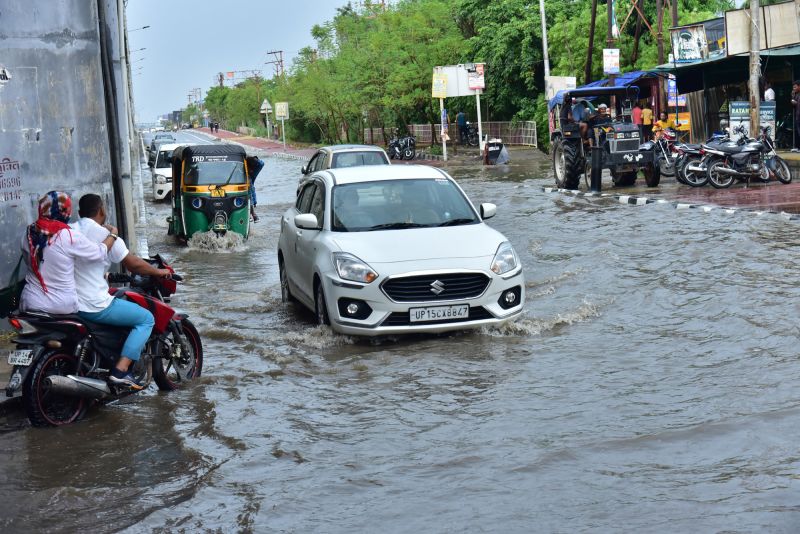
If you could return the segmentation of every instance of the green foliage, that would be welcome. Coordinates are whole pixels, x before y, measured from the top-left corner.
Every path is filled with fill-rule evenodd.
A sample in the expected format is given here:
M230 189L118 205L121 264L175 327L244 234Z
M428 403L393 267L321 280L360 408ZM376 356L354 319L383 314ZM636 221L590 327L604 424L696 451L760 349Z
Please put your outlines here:
M251 79L233 88L210 88L205 103L211 117L232 128L242 125L256 127L262 124L259 109L262 100L289 101L291 120L286 123L287 137L296 141L317 142L363 141L363 127L402 127L405 123L438 123L438 103L430 96L432 67L465 62L487 63L487 88L481 100L488 104L492 120L536 120L541 140L547 140L547 107L544 97L544 76L541 23L537 1L531 0L400 0L384 10L378 3L367 2L356 10L351 3L339 8L333 20L310 29L316 47L302 50L285 76L268 81ZM545 0L551 74L577 76L579 85L584 83L592 0ZM622 71L652 68L658 63L657 40L643 23L635 55L636 15L632 15L616 44L620 50ZM709 19L732 7L732 0L678 0L681 25ZM602 78L602 49L606 47L607 7L598 0L590 79ZM631 6L630 0L615 0L617 24L622 25ZM655 1L640 0L650 26L656 27ZM462 108L471 115L472 99L449 100L450 111ZM670 12L664 11L664 56L670 52L669 34Z

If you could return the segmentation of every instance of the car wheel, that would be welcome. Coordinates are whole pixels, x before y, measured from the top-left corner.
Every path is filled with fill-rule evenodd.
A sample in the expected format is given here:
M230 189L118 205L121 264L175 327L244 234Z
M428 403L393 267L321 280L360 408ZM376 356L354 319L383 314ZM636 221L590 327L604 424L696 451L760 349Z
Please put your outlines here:
M283 259L281 258L279 261L279 273L281 292L281 299L283 303L293 302L294 300L290 290L288 279Z
M328 315L327 306L321 281L317 285L315 292L315 312L318 325L330 325L330 321Z

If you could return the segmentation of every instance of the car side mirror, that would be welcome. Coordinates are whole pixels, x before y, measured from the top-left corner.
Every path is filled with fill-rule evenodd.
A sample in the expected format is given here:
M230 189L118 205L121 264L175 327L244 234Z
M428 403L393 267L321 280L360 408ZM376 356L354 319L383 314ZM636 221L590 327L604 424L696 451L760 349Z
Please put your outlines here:
M148 163L148 167L152 168L150 169L154 168L154 163L150 161Z
M295 216L294 220L295 226L302 229L315 230L319 229L318 226L318 222L316 216L313 214L308 213L304 214L300 214Z
M308 174L309 170L308 169L305 165L301 167L301 173L305 175Z
M495 204L489 203L482 203L480 206L480 214L482 219L488 219L492 217L496 214L497 208Z

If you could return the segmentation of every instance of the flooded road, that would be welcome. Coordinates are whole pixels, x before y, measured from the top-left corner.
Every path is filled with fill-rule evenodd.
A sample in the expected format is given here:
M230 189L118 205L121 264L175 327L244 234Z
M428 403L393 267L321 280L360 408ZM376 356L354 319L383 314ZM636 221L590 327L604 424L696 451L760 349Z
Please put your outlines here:
M186 390L165 394L152 391L91 412L85 421L62 429L32 429L16 414L5 415L0 456L1 531L74 531L435 532L796 532L800 527L800 360L798 356L798 224L773 216L734 216L657 205L627 207L615 201L548 194L540 189L552 184L546 159L540 168L450 168L474 202L496 202L499 214L489 223L511 239L527 271L527 308L523 318L499 328L437 336L416 336L368 341L333 334L312 324L312 313L280 303L276 250L280 215L292 202L301 163L270 158L258 180L260 220L248 242L232 250L210 251L200 242L189 248L176 247L166 236L167 205L148 202L150 253L163 252L187 278L173 302L191 315L206 345L203 377Z

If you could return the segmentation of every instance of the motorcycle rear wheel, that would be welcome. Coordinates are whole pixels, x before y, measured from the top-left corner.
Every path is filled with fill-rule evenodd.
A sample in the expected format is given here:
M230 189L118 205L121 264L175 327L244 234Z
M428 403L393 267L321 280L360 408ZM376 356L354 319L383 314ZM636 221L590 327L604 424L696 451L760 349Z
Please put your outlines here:
M698 156L690 156L686 158L679 172L682 176L684 183L692 187L700 187L705 186L708 182L708 177L707 172L697 172L688 170L688 166L701 163L703 159L702 156L696 155Z
M184 319L179 323L180 332L185 342L185 349L188 349L189 354L184 355L181 349L181 361L176 361L172 347L181 341L176 340L173 332L169 332L166 336L169 341L169 345L158 341L158 353L154 355L153 364L153 378L160 390L171 391L183 387L187 382L201 376L203 361L203 349L200 336L193 324L188 319Z
M407 148L403 150L402 158L400 159L413 160L415 156L415 151L411 148Z
M477 132L476 133L468 135L467 140L469 146L476 147L479 145L479 138Z
M81 418L85 411L87 404L87 399L78 397L59 395L51 391L47 383L46 378L54 375L65 376L69 374L76 374L77 364L77 358L73 355L53 350L47 352L36 360L33 368L29 371L23 384L22 395L23 404L27 415L32 425L36 427L59 426L72 423Z
M723 167L728 167L723 160L717 160L712 162L711 162L707 169L707 176L712 186L719 189L722 188L727 188L731 186L735 179L735 175L719 173L718 168Z

